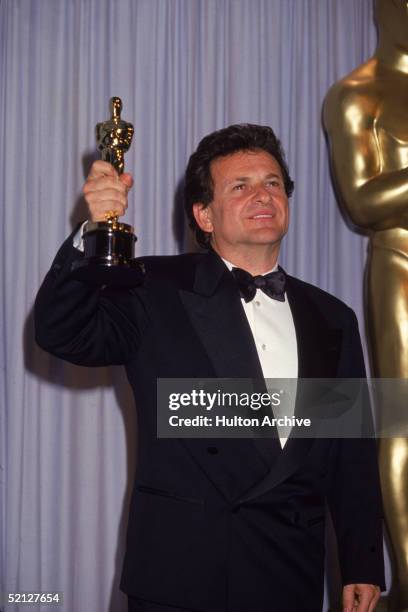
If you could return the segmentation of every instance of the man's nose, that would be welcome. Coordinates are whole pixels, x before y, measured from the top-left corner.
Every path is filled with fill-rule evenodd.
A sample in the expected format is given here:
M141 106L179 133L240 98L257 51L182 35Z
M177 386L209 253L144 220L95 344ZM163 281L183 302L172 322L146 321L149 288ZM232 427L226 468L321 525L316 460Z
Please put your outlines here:
M270 201L271 199L271 195L269 191L266 187L265 185L258 185L255 190L254 197L255 201L262 203L266 203Z

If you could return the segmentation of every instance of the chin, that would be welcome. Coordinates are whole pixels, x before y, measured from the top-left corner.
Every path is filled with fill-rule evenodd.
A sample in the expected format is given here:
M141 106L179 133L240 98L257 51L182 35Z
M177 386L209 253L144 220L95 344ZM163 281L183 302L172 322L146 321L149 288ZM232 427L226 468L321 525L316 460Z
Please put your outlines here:
M261 244L267 244L276 242L280 242L286 233L286 231L266 228L263 228L257 231L253 237L253 242Z

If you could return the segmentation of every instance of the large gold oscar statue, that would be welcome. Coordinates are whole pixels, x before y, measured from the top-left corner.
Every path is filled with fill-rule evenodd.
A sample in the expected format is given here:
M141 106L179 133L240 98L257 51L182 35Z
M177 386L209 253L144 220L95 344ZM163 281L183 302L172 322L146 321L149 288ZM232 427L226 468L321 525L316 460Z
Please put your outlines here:
M367 272L367 309L373 368L375 377L394 378L408 378L408 2L403 0L375 0L375 11L379 34L378 46L372 58L332 86L327 95L324 106L324 123L329 138L333 172L339 195L345 209L355 226L367 232L370 238L370 247ZM383 438L379 444L380 468L386 521L392 546L393 560L393 584L388 606L389 611L408 611L408 438ZM381 404L379 412L387 410L387 405Z

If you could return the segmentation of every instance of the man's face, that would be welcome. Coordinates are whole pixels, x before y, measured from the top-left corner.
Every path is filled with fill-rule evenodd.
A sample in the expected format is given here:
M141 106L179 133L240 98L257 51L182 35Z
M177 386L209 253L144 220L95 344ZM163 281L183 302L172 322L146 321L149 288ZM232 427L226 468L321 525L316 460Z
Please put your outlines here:
M197 222L201 229L211 234L212 247L223 256L241 246L246 249L250 246L271 245L278 247L288 228L289 219L288 200L285 190L282 173L279 165L273 156L262 150L240 151L214 160L211 165L211 174L214 186L214 196L212 202L205 208L200 204L194 204L194 214Z

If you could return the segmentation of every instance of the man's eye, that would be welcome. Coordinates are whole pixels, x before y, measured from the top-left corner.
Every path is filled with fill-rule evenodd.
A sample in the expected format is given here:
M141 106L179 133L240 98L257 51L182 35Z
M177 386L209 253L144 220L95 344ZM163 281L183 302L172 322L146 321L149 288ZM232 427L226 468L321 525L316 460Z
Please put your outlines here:
M245 186L245 184L238 184L233 187L233 190L236 191L242 190Z
M273 179L275 180L268 181L267 184L269 186L276 187L280 187L281 184L279 180Z

